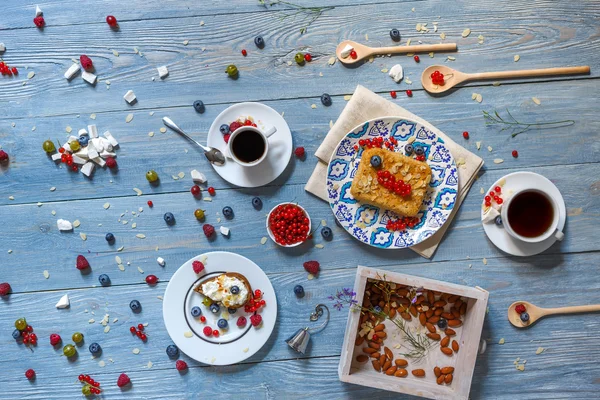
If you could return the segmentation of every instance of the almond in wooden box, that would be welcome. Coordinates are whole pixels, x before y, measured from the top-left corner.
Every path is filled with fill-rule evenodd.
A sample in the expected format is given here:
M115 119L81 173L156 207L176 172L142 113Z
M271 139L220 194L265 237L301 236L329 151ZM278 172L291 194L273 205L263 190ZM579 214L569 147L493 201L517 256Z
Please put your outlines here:
M349 314L338 372L341 381L433 399L468 399L488 300L488 292L478 287L473 288L414 276L358 266L354 289L358 305Z

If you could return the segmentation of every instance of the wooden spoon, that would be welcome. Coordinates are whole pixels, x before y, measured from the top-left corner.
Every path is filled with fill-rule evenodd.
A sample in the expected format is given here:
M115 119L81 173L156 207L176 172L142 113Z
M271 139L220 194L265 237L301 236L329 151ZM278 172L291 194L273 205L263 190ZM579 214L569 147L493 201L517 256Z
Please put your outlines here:
M422 86L430 93L442 93L466 81L496 79L520 78L578 74L590 74L590 66L565 67L541 69L508 71L488 72L467 74L443 65L433 65L424 70L421 77ZM432 83L431 74L436 70L440 72L444 75L444 85L437 85Z
M373 55L405 53L415 53L447 51L456 51L457 47L456 43L452 43L428 45L400 46L382 47L371 47L349 40L344 40L336 47L336 55L341 62L345 64L353 64L368 58ZM347 45L352 46L357 54L357 58L355 59L350 56L344 58L340 55L342 51Z
M543 317L556 314L567 314L587 312L593 312L600 311L600 305L595 305L575 306L556 308L544 308L538 307L531 303L524 301L517 301L510 305L508 311L508 319L511 324L518 328L524 328L530 326ZM514 307L519 304L523 304L526 308L526 310L529 315L529 321L525 322L521 321L520 316L516 311Z

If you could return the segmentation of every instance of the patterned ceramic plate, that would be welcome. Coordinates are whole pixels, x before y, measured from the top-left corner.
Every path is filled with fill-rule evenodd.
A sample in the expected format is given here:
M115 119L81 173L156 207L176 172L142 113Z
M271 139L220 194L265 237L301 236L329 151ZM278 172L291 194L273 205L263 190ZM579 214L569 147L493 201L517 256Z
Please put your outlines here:
M328 200L335 216L342 226L355 238L369 245L380 248L395 249L413 246L430 237L447 221L456 201L458 188L458 177L457 170L453 157L443 141L430 128L412 120L395 117L385 117L366 122L356 127L341 140L333 154L328 167L327 184ZM405 145L410 143L414 146L421 146L425 151L426 160L432 171L432 178L418 216L421 221L413 228L408 228L404 231L389 231L386 227L387 221L399 219L394 212L354 200L350 192L350 188L361 158L362 150L358 145L359 139L372 139L376 137L394 138L398 141L393 150L403 153Z

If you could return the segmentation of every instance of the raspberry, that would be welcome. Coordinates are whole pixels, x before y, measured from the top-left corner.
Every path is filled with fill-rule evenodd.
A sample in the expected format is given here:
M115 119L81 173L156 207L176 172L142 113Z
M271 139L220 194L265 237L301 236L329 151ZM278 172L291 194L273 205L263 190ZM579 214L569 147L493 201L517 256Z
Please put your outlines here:
M80 58L80 62L82 67L86 70L88 70L88 71L93 69L93 65L92 61L89 57L85 55L81 55Z
M43 17L42 16L38 16L33 19L34 24L39 28L43 28L45 24L45 21Z
M234 132L234 131L242 126L241 122L235 121L229 125L230 132Z
M308 261L303 264L305 270L310 273L314 275L317 275L319 272L320 268L320 264L316 261Z
M207 238L212 236L215 232L215 230L213 226L209 224L204 224L203 226L203 230L205 235Z
M194 273L198 274L202 272L204 269L204 265L202 262L198 261L193 261L192 265L193 267Z
M117 386L119 387L123 387L131 383L129 376L124 373L122 373L119 377L117 382Z
M5 282L6 283L0 283L0 297L8 295L11 291L12 290L10 284Z
M205 328L204 326L203 333L207 336L212 336L212 328L208 326L206 326Z
M32 380L35 378L35 371L33 369L28 369L25 373L25 377L26 375L27 379Z
M0 163L4 163L8 162L9 158L8 154L3 150L0 150Z
M250 321L253 326L256 327L261 324L262 320L262 319L261 315L257 314L250 316Z
M90 267L90 265L87 259L82 255L78 255L77 258L76 264L76 268L80 270L83 270Z
M53 347L61 342L61 337L57 334L51 334L50 337L50 343Z
M304 157L305 153L305 151L304 147L297 147L294 152L296 156L296 157L300 158Z
M521 314L526 311L526 307L523 304L519 304L515 306L515 311L519 314Z
M179 371L183 371L187 369L188 367L187 363L185 361L181 360L177 360L176 365L176 369Z
M237 321L236 324L238 327L244 327L246 325L247 321L247 320L244 316L240 316Z
M106 164L108 168L112 169L117 167L117 163L115 159L112 157L107 157L105 160Z

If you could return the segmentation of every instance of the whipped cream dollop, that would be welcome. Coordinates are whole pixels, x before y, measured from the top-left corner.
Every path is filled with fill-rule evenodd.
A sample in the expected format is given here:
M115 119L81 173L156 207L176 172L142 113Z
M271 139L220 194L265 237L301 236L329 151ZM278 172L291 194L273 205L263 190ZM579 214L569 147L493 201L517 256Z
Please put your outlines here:
M202 285L202 290L205 296L216 302L220 302L227 307L238 307L243 305L248 301L249 290L245 283L240 279L223 274L218 277L203 284ZM231 287L236 286L240 289L238 294L231 294Z

